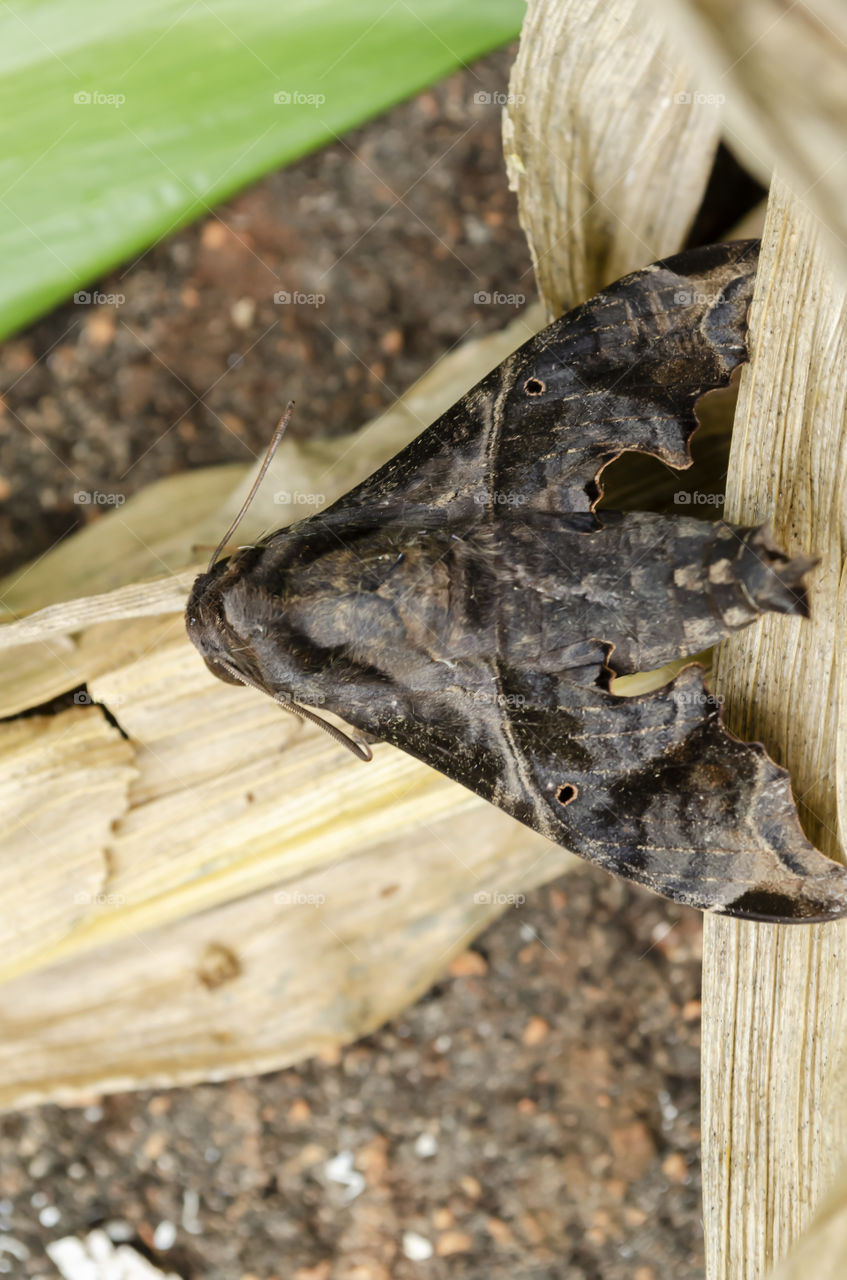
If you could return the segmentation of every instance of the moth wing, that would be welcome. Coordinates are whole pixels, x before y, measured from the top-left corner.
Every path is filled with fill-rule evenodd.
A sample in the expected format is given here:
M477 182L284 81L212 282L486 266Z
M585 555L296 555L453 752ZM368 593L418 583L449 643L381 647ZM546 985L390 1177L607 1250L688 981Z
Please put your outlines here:
M677 469L690 465L688 442L697 425L694 404L706 391L728 385L734 368L746 360L746 320L757 265L759 242L750 240L685 251L626 276L540 332L482 380L407 447L323 514L331 519L347 518L357 509L363 512L400 511L413 520L426 511L431 522L466 518L495 495L519 494L527 508L566 512L590 511L600 492L598 475L606 464L627 449L653 454Z
M394 723L385 737L581 856L679 903L742 918L767 921L828 920L847 915L847 869L821 855L803 834L792 798L788 773L770 758L761 744L740 742L723 727L717 702L704 688L700 667L687 667L664 689L631 699L615 695L598 686L600 643L587 641L572 656L576 665L563 677L493 669L498 694L485 705L478 700L463 707L468 726L452 724L428 699L404 727Z

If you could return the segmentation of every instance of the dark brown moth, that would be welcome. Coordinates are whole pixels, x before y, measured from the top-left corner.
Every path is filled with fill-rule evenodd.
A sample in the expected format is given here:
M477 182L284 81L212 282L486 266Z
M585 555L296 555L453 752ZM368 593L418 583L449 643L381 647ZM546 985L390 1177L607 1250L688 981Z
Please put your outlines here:
M787 558L763 529L646 513L596 512L602 468L626 450L653 454L673 468L687 468L698 397L726 384L746 355L746 321L759 249L752 240L688 251L626 276L528 341L387 464L329 508L212 564L195 582L187 607L187 631L212 671L224 680L252 685L313 720L312 706L330 709L370 741L386 741L409 752L570 850L675 901L756 921L826 920L847 915L847 869L826 859L804 838L785 773L763 749L730 736L695 664L657 692L632 698L616 697L611 679L701 651L769 611L807 614L803 575L814 561ZM367 759L368 747L331 728L335 736Z

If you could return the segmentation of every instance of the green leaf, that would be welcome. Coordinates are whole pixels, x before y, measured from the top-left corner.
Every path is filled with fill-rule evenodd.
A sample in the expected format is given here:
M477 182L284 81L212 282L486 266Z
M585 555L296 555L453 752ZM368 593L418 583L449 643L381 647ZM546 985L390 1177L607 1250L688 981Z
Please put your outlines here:
M265 173L335 138L367 118L513 37L520 30L523 0L290 0L144 0L120 5L111 0L15 0L0 7L0 338Z

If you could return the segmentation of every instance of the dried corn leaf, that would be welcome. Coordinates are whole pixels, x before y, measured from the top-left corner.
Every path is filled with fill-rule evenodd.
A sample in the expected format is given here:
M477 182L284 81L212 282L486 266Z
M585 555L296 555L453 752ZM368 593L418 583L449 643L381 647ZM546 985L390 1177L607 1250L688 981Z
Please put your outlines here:
M790 1253L769 1275L770 1280L843 1280L847 1254L847 1172L843 1171L836 1186L814 1218L809 1228L793 1247Z
M837 756L844 758L847 706L843 635L847 608L845 474L847 463L847 331L844 289L834 278L812 216L777 182L771 196L751 321L752 363L742 378L727 497L727 517L745 524L772 518L777 540L791 552L815 551L823 562L812 578L811 621L771 616L720 647L716 684L726 698L730 726L743 738L761 740L790 771L807 832L826 853L844 857L837 833L845 823L844 782L836 776ZM703 1075L704 1188L707 1273L711 1280L758 1280L799 1236L847 1151L840 1096L847 1034L847 924L840 922L797 929L709 919L705 921Z
M826 251L847 272L847 144L847 12L840 0L806 0L788 5L781 0L760 0L740 5L731 0L651 0L657 16L685 51L697 73L696 93L702 101L719 100L724 137L746 165L766 183L775 169L790 185L800 206L827 229Z
M474 801L466 810L407 827L399 841L395 830L385 841L307 875L140 934L126 928L106 945L6 983L0 990L0 1107L21 1106L45 1099L73 1102L91 1091L181 1084L273 1069L371 1031L421 993L480 929L503 908L503 897L553 876L569 865L569 856L484 805Z
M109 875L107 852L114 824L129 808L129 786L135 774L133 749L97 708L79 705L54 716L30 717L0 725L0 806L3 834L3 857L0 861L0 952L4 964L10 959L26 962L73 931L99 895L106 891Z
M553 315L560 314L626 273L679 249L700 203L718 140L719 114L712 104L692 101L694 85L688 63L668 39L664 24L635 0L530 0L504 118L504 147L511 186L517 191L521 221L529 242L539 288Z

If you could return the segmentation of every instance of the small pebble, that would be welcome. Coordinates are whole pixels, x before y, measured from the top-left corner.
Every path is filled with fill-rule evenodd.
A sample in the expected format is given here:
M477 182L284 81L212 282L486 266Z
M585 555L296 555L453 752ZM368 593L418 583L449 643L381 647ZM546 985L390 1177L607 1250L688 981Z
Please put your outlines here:
M524 1045L533 1046L542 1042L546 1038L549 1031L549 1025L546 1020L539 1016L534 1016L529 1021L524 1029L522 1036L522 1041Z
M288 1110L287 1117L288 1123L294 1125L302 1125L306 1123L311 1119L312 1113L309 1103L304 1098L299 1098L294 1100Z
M184 1230L191 1234L202 1234L202 1228L198 1215L200 1201L198 1192L193 1189L186 1189L183 1194L182 1226Z
M417 1233L409 1231L403 1234L402 1241L402 1249L405 1256L412 1261L423 1261L432 1257L434 1252L431 1242Z
M175 1242L177 1237L177 1230L175 1224L168 1220L163 1220L156 1226L153 1236L153 1245L156 1250L167 1250L171 1248Z
M419 1134L415 1141L414 1148L416 1155L422 1158L429 1158L434 1156L438 1150L438 1145L436 1137L433 1134L426 1132Z
M227 237L227 232L225 227L221 221L209 219L203 226L201 234L201 241L203 246L215 250L221 248L226 241Z
M28 1247L22 1242L11 1236L3 1236L0 1240L0 1253L7 1253L21 1261L27 1260L30 1255Z
M395 328L387 331L383 334L380 340L380 346L383 352L390 355L399 353L403 348L403 335L401 329Z
M439 1237L436 1247L436 1254L440 1257L450 1256L459 1253L465 1253L471 1250L473 1243L471 1236L466 1233L458 1231L447 1231Z
M357 1197L365 1188L365 1179L362 1174L353 1168L353 1152L346 1150L341 1152L326 1163L324 1167L325 1176L330 1181L344 1186L346 1190L345 1199L351 1200Z
M481 976L487 974L488 968L486 960L479 952L468 950L454 957L449 966L448 972L454 977Z
M252 323L255 315L256 307L255 299L244 297L237 300L232 306L230 310L230 316L235 327L244 330L248 329Z
M486 1228L493 1239L501 1246L507 1246L513 1243L514 1239L511 1229L505 1221L490 1216L486 1221Z
M689 1173L686 1161L681 1152L671 1152L662 1162L662 1169L666 1177L672 1182L680 1185L687 1181Z
M107 1221L104 1225L104 1230L111 1240L115 1243L126 1243L133 1239L135 1235L135 1231L131 1223L124 1219L114 1219Z

